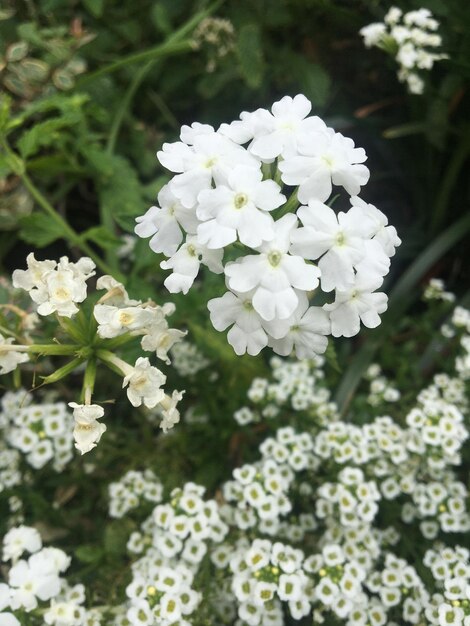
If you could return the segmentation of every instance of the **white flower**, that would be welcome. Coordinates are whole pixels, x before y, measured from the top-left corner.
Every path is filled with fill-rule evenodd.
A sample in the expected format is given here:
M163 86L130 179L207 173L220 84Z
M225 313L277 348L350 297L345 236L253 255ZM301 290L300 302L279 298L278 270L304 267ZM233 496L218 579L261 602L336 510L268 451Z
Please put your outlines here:
M111 276L109 275L104 275L97 279L96 288L98 290L106 289L107 293L101 297L98 303L100 304L106 302L108 305L116 307L133 306L140 304L139 301L129 299L128 294L123 285Z
M274 210L286 201L285 195L281 194L279 185L271 179L263 181L261 169L243 166L236 166L228 176L227 185L219 185L214 189L202 191L198 197L197 216L204 222L198 226L198 240L212 249L221 248L237 240L237 234L240 242L251 247L256 247L273 237L273 219L265 212Z
M298 292L299 304L292 316L286 320L279 320L274 323L266 321L265 326L270 335L268 344L278 354L285 356L291 355L295 349L296 358L303 359L310 358L325 352L328 342L326 335L330 334L331 326L328 314L321 307L310 307L306 295Z
M310 201L309 205L300 207L297 213L304 226L292 233L292 251L308 259L315 260L321 256L318 266L321 272L321 286L324 291L328 292L334 289L343 291L349 288L354 282L354 267L365 255L364 241L371 238L374 227L372 220L358 207L353 207L346 213L341 212L337 215L330 207L318 201Z
M52 260L38 261L35 258L34 253L30 253L26 258L28 270L15 270L12 275L12 282L14 287L23 289L30 292L34 290L42 289L44 285L44 277L57 266L56 262Z
M138 217L135 232L140 238L151 237L149 245L154 252L170 256L174 254L183 240L183 232L195 234L199 221L196 216L195 210L184 207L172 191L171 183L163 186L158 195L159 206L153 206L142 216Z
M178 402L182 399L184 392L181 392L174 390L171 397L165 396L161 402L162 414L162 419L160 423L160 427L165 433L174 426L174 425L180 421L180 414L176 407Z
M216 330L222 331L231 326L227 336L228 340L238 355L242 355L246 352L251 355L257 355L268 344L268 338L263 327L263 320L254 309L252 302L252 292L242 294L227 292L222 297L213 299L208 302L208 307L212 324Z
M210 189L212 181L218 184L224 183L227 179L229 173L236 165L258 166L258 161L244 149L226 137L212 131L195 135L192 140L191 146L181 142L170 144L164 143L161 151L156 154L162 166L178 174L172 179L171 188L172 192L180 201L183 206L189 209L193 208L196 204L199 193L205 189Z
M24 353L13 350L2 352L0 349L0 375L6 374L10 372L15 370L19 364L28 361L29 359L28 355ZM0 332L0 346L5 345L9 345L14 342L14 338L5 338Z
M335 301L331 304L324 305L324 309L329 312L333 337L338 337L342 336L349 337L353 336L359 332L361 320L367 328L376 328L380 323L379 315L387 309L387 296L383 293L373 293L383 282L381 277L371 276L357 273L354 286L349 291L337 292Z
M118 336L131 330L138 330L151 324L154 318L154 313L152 309L135 306L124 307L120 308L106 304L96 304L93 311L93 315L98 323L98 335L103 338L113 338Z
M73 414L75 421L73 433L75 441L75 447L80 451L82 455L96 447L102 435L106 430L106 425L96 421L104 415L104 410L101 406L94 404L88 404L82 405L72 402L68 404L73 410Z
M123 387L128 386L127 393L128 398L132 405L136 407L141 406L142 402L148 408L153 408L163 400L165 395L163 390L159 388L166 382L166 376L159 370L155 367L151 366L148 358L138 358L132 371L124 377L123 383Z
M335 132L331 128L323 132L307 133L299 143L298 150L299 154L285 159L279 163L279 168L282 173L282 181L288 185L299 185L298 198L301 203L307 204L310 200L315 199L325 202L332 193L332 184L342 186L351 195L357 195L362 185L367 184L369 177L369 171L367 167L361 164L367 159L365 152L362 148L355 148L353 140Z
M37 262L32 254L27 257L28 271L16 270L13 274L13 281L14 285L28 290L33 301L38 304L38 313L42 315L48 315L55 312L64 317L71 317L79 310L75 303L80 303L86 298L87 290L86 282L94 273L95 264L87 257L83 257L76 263L70 263L67 257L61 257L58 264L52 261Z
M3 560L5 561L10 560L15 561L26 551L33 553L41 549L42 543L39 532L34 528L21 525L8 531L3 539Z
M161 262L160 266L164 269L172 269L173 273L167 277L164 283L165 287L172 293L182 292L186 294L192 285L199 271L201 263L207 265L210 270L215 273L221 273L223 270L222 262L223 250L210 250L205 246L201 244L196 236L188 236L185 243L180 247L176 253L167 260Z
M256 248L260 254L246 256L235 262L226 265L225 270L230 288L241 293L245 293L254 290L252 302L254 308L264 320L269 321L275 318L284 319L290 317L297 307L299 300L294 288L307 291L317 288L320 273L318 268L307 264L302 257L289 254L291 235L298 225L295 215L289 214L284 216L275 223L275 234L274 239Z
M20 608L24 608L28 611L32 610L38 606L38 599L43 600L47 600L57 595L60 590L60 580L52 566L47 559L37 558L41 553L39 552L29 558L28 563L24 560L20 561L10 569L8 581L12 591L11 601L10 605L13 610Z
M364 40L364 45L368 48L375 46L381 41L386 31L386 26L382 23L372 23L360 29L359 33L363 36Z

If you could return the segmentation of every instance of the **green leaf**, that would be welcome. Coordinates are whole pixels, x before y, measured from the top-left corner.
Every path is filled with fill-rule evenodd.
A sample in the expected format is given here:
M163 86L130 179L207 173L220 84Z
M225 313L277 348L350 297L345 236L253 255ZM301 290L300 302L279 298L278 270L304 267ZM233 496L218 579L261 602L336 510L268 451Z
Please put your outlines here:
M296 55L292 62L292 70L296 75L301 87L302 91L312 102L314 106L321 107L325 105L330 94L331 80L329 75L323 67L316 63L312 63L303 57Z
M20 221L20 226L19 237L26 242L34 245L39 248L44 247L56 240L65 236L61 227L52 217L43 213L36 212L32 214L24 217Z
M7 48L6 57L9 62L16 62L21 60L27 55L28 51L28 44L23 41L19 41L21 42L16 42L12 44Z
M83 545L78 547L75 551L75 555L80 562L85 563L94 563L102 559L103 554L103 550L97 546L91 545Z
M339 364L336 349L334 343L330 340L327 347L326 351L324 354L325 359L329 366L337 372L341 374L341 368Z
M108 524L105 530L104 537L104 546L106 554L113 556L118 556L126 553L126 546L129 535L131 525L128 521L120 520Z
M104 7L104 0L82 0L83 4L88 11L95 17L100 17L103 15Z
M245 24L239 31L237 43L237 55L239 62L240 71L247 84L252 88L256 88L260 86L262 82L264 74L264 63L260 30L257 24Z
M77 123L80 118L75 111L70 111L60 117L51 119L36 123L33 127L27 130L23 133L18 141L18 145L21 155L25 158L37 153L41 148L50 146L57 142L58 143L62 142L64 138L63 133L64 128L70 127Z
M102 248L105 249L114 249L122 244L122 241L112 233L107 230L104 226L97 226L89 229L81 234L81 239L94 242Z

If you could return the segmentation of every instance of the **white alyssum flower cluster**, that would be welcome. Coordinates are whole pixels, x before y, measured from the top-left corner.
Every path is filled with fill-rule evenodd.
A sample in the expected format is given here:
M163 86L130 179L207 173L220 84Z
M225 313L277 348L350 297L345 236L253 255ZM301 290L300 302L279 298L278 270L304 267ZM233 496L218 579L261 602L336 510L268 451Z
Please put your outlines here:
M86 281L95 274L95 265L89 257L82 257L77 263L73 263L65 256L60 258L59 262L51 260L37 261L31 252L27 258L27 270L14 270L12 278L14 287L28 291L31 298L38 306L37 311L40 315L48 315L55 313L64 317L71 317L78 312L77 304L85 300L87 293L87 286Z
M73 459L72 445L73 439L70 427L71 416L64 402L53 402L33 403L33 395L24 390L14 392L6 392L1 400L0 409L0 431L8 445L13 449L20 451L29 465L35 469L40 469L50 462L55 471L60 472Z
M109 516L115 518L121 518L131 510L139 506L145 501L155 503L161 502L163 489L162 484L153 471L147 469L143 472L134 470L130 470L125 474L116 482L111 483L108 488L109 502Z
M431 278L427 284L423 294L423 298L425 301L438 300L451 303L455 302L456 298L455 294L446 290L444 280L436 278Z
M422 77L424 71L431 70L435 62L447 58L447 54L435 51L442 46L442 37L436 32L440 25L428 9L424 8L403 13L398 7L391 7L384 18L384 22L371 23L360 30L366 47L379 47L393 55L399 66L398 75L399 80L406 83L410 94L422 94L426 85Z
M386 403L398 402L401 397L400 391L391 385L386 376L384 376L380 367L378 364L375 363L370 365L365 376L370 382L369 394L366 401L372 406L377 406Z
M193 579L210 546L221 542L229 529L220 518L218 504L213 500L203 500L204 488L193 483L186 483L183 488L174 490L171 494L169 503L157 505L148 519L142 524L141 531L131 533L127 548L134 554L144 555L132 565L133 579L126 591L128 602L127 618L132 626L149 625L158 624L164 626L175 624L179 626L189 626L190 616L199 604L201 597L192 587Z
M212 272L224 274L227 290L225 294L208 302L212 324L219 332L229 328L228 339L237 354L258 354L267 344L283 356L295 351L300 359L325 352L328 335L349 337L359 332L361 322L368 327L376 327L387 306L387 295L378 292L400 240L384 214L357 196L369 177L364 149L355 147L353 141L330 128L317 116L310 116L311 104L304 95L288 96L273 104L271 111L263 109L242 113L239 120L221 126L216 132L212 126L195 123L181 128L180 142L164 145L157 155L162 164L176 175L158 194L158 204L137 219L136 234L150 238L151 249L166 256L160 267L173 271L164 282L169 291L188 293L203 263ZM345 190L350 201L349 211L336 213L326 204L333 190ZM318 288L327 294L335 294L331 302L323 306L310 306L309 295ZM224 251L229 248L227 259L224 263Z
M317 423L325 423L337 417L336 406L330 402L330 392L322 383L324 376L324 357L318 356L313 359L298 361L287 361L274 356L270 361L273 380L258 377L253 380L247 394L248 398L255 406L252 408L245 406L235 412L234 417L237 422L242 425L260 421L264 418L269 419L280 417L286 412L309 410Z

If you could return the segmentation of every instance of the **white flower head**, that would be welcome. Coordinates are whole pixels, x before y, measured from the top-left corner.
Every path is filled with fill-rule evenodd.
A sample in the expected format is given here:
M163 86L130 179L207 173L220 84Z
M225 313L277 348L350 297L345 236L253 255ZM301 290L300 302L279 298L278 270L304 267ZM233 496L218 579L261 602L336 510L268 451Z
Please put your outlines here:
M132 371L124 377L123 383L123 387L127 387L127 392L128 398L132 405L137 407L143 404L148 408L153 408L162 401L165 395L161 387L166 381L166 376L159 370L155 367L151 366L148 358L138 358Z
M151 237L149 245L154 252L170 256L174 254L183 240L183 232L195 234L199 221L193 208L188 209L182 205L180 200L173 194L171 183L163 186L158 195L159 206L153 206L142 216L136 219L135 233L141 237Z
M94 404L79 404L72 402L68 404L73 410L73 415L75 422L73 433L75 441L75 447L80 451L82 455L94 448L100 440L102 435L106 430L106 425L97 421L104 415L104 410L101 406Z
M198 197L197 215L202 222L198 228L198 240L212 249L221 248L237 240L250 247L257 247L274 236L273 220L267 212L274 210L286 201L285 195L281 194L279 185L273 180L262 180L262 173L260 168L237 166L229 173L226 185L219 185L214 189L202 191Z
M260 254L246 256L235 262L226 265L225 270L229 286L233 290L242 293L253 291L252 303L254 308L264 320L270 321L276 318L285 319L292 315L298 304L298 297L294 289L306 290L313 290L318 286L320 271L316 267L307 264L302 257L289 254L292 233L297 227L297 219L293 214L287 214L275 223L275 235L273 239L257 248Z
M173 270L172 274L165 279L164 283L167 289L172 293L182 292L186 294L192 285L199 271L201 263L207 266L213 273L220 273L223 271L222 260L223 250L209 250L206 245L201 244L196 236L187 236L186 241L178 250L177 252L166 261L162 261L160 265L163 269L169 269Z

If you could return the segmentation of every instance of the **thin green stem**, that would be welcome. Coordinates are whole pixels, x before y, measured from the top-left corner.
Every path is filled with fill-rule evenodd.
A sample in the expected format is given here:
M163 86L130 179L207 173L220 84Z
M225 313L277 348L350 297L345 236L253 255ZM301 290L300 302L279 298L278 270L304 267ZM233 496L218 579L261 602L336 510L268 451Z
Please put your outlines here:
M96 358L92 357L88 360L83 380L83 383L81 395L81 401L86 404L90 404L94 388L96 376L97 366Z
M218 0L204 10L195 15L176 31L163 43L142 52L131 54L105 66L94 72L83 77L76 82L76 86L80 87L104 75L111 73L131 64L142 62L185 53L194 50L194 46L191 39L184 39L199 23L203 19L214 12L223 4L223 0Z
M75 358L68 363L62 367L58 369L53 373L43 378L43 384L50 384L55 383L67 376L83 363L83 358Z
M73 344L59 345L61 344L35 344L27 345L5 344L0 344L0 353L5 352L25 352L35 354L53 355L66 356L75 354L79 350L81 346Z
M173 43L166 42L143 52L135 53L121 59L103 67L96 71L85 76L76 83L77 87L81 87L93 81L102 76L118 70L131 64L140 63L154 59L181 54L191 51L193 48L191 41L181 41Z

